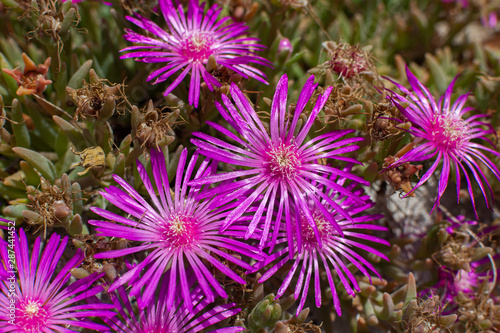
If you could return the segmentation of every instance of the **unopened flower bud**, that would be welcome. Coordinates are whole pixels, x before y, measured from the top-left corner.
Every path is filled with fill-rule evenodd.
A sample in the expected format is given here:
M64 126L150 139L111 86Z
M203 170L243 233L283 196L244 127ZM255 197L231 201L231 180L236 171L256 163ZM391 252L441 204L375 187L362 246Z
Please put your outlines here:
M42 224L44 220L42 216L39 214L35 212L28 210L24 210L22 213L25 219L29 221L30 224Z
M260 302L253 309L248 317L248 324L251 329L256 330L263 328L273 327L281 317L282 311L280 304L274 299L274 294L269 294Z
M127 240L123 238L120 238L116 243L116 249L126 249L127 247Z
M71 212L71 211L63 200L58 200L53 203L54 215L57 219L62 220L69 216L69 215Z
M77 279L82 279L87 277L91 274L89 272L82 268L74 268L70 270L70 274Z
M284 54L288 55L292 52L293 48L293 47L289 39L287 38L282 38L279 43L277 53L278 51L278 55L280 55Z
M108 277L109 281L115 281L113 280L117 277L117 273L115 267L111 264L106 264L102 267L101 272L104 272L107 279Z

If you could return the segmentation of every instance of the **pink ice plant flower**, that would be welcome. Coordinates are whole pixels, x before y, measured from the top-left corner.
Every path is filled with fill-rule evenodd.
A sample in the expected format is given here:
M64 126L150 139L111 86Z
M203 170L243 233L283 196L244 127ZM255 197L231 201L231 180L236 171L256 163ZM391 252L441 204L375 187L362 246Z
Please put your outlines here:
M493 28L497 26L498 22L498 13L500 10L500 8L498 8L497 11L491 11L485 14L481 17L481 21L483 25L488 27Z
M459 270L451 270L447 268L439 268L438 273L438 282L431 287L423 290L419 293L420 295L433 294L438 294L443 301L444 302L452 302L455 297L461 293L472 297L477 294L482 283L486 281L489 283L494 283L494 275L491 270L484 270L479 266L489 265L489 258L485 258L479 261L471 263L469 271L461 269Z
M500 8L497 2L497 6L486 5L482 7L481 8L481 21L483 25L483 26L493 28L498 24L498 14L500 10ZM463 8L465 8L469 6L469 4L468 0L441 0L446 3L450 3L454 2L456 3L460 3Z
M180 297L175 298L173 306L169 309L166 302L168 290L168 284L162 284L156 301L151 303L145 308L135 312L125 288L121 287L114 292L110 293L112 301L121 316L103 319L112 331L118 333L140 333L163 332L190 333L202 332L217 333L234 333L246 330L242 327L225 327L220 329L210 330L211 326L239 313L241 309L237 308L235 303L224 304L211 307L209 306L210 302L204 296L202 290L198 286L191 288L193 297L189 307L185 304L183 299Z
M108 309L114 309L114 305L90 301L89 298L103 291L101 286L92 286L94 282L104 275L93 274L86 278L77 281L65 287L70 277L70 270L80 265L84 259L84 254L79 250L62 268L57 275L53 277L67 245L68 237L61 238L56 234L52 235L41 252L41 241L40 237L36 239L33 245L33 250L30 257L29 244L23 229L19 229L20 236L13 235L9 238L12 242L1 242L0 247L0 276L8 275L0 284L0 332L30 333L41 332L79 332L81 327L101 332L108 328L86 319L93 316L103 317L116 315ZM85 303L78 302L86 299Z
M333 207L339 215L350 221L351 217L343 207L318 190L318 186L324 186L361 202L357 196L327 177L331 173L368 185L369 183L349 172L320 163L320 159L327 159L360 163L343 155L357 150L359 146L352 144L364 139L357 137L340 139L354 131L350 130L333 131L312 138L308 138L315 119L327 101L332 88L327 88L323 94L318 96L315 105L303 125L299 120L316 87L313 75L308 79L293 110L293 117L287 113L291 109L287 105L288 83L287 75L283 75L278 83L271 107L270 123L265 126L259 117L254 108L236 85L232 85L230 91L236 107L225 94L221 96L224 106L216 102L216 106L223 117L236 132L236 134L219 124L207 121L210 126L235 143L230 143L200 132L192 133L197 138L190 141L200 149L200 153L206 156L242 169L219 174L200 177L190 182L191 186L221 182L220 186L205 192L203 196L211 196L215 193L225 194L224 200L230 201L241 196L245 196L232 212L228 214L221 230L224 230L241 218L255 204L257 208L248 224L245 238L251 237L260 221L264 218L264 229L259 246L263 248L269 236L276 240L281 219L285 217L289 246L293 247L294 233L300 234L303 227L299 224L292 226L292 210L302 211L318 240L321 236L316 225L313 214L307 203L311 200L316 203L319 209L326 212L322 199ZM326 214L327 221L341 234L342 229L330 214ZM310 181L315 181L318 185L313 185Z
M471 179L466 170L468 168L476 181L488 205L485 185L489 191L491 199L493 199L491 187L480 165L486 166L496 178L500 181L500 173L497 167L484 153L500 156L499 152L475 142L476 139L481 139L493 144L486 136L495 133L491 125L482 122L477 119L488 116L483 114L473 115L464 120L463 116L474 108L465 106L468 94L460 95L452 105L452 93L456 78L451 82L444 95L436 102L430 91L407 68L406 72L412 91L397 83L393 82L404 94L393 93L390 97L401 113L413 124L408 132L416 138L415 143L420 143L388 167L393 168L408 162L418 161L433 160L433 163L410 192L406 196L412 193L429 179L442 163L436 200L433 209L438 206L441 198L447 186L452 167L455 172L456 187L458 203L462 173L465 178L474 209L475 205ZM406 109L401 103L410 103Z
M229 229L224 234L218 231L232 206L222 207L216 203L216 198L199 199L200 187L187 185L195 170L197 154L187 163L187 149L183 149L177 168L174 190L171 196L164 154L160 151L151 150L151 161L154 187L145 168L138 160L137 165L139 174L153 204L151 206L130 184L115 174L114 179L124 190L111 186L101 193L109 202L131 216L127 218L94 206L91 211L111 221L90 220L90 224L97 226L98 235L124 238L141 244L125 249L105 252L94 255L96 259L121 257L142 251L149 251L147 257L114 282L108 291L112 291L128 282L131 287L130 294L135 297L145 287L139 305L143 308L149 304L162 277L170 279L166 303L167 309L171 309L177 298L182 298L187 307L192 309L192 296L187 281L187 276L192 271L199 282L201 290L209 302L213 302L216 295L227 297L225 290L210 271L213 267L236 282L245 284L244 280L236 273L220 261L223 260L248 270L252 266L236 256L244 255L255 259L261 259L261 253L253 247L234 238L242 235L241 231ZM211 170L208 160L204 160L196 173L196 177L209 174Z
M314 298L316 306L320 309L322 302L322 292L327 289L321 282L321 276L325 272L336 312L341 316L341 308L334 277L338 277L347 292L353 296L360 290L357 280L346 265L350 263L371 280L371 273L381 277L372 264L361 255L360 251L372 254L389 261L385 255L371 245L390 245L387 241L369 233L374 232L387 231L385 227L369 223L384 216L377 214L365 214L374 204L359 186L357 182L351 182L346 186L346 177L338 177L333 173L329 179L348 190L364 201L360 203L352 197L320 185L318 189L350 215L352 219L345 219L325 198L321 199L320 205L312 200L307 200L306 205L311 212L319 233L321 242L317 238L302 210L294 210L291 219L293 225L301 224L302 233L293 233L293 237L297 239L291 251L288 246L288 237L285 223L281 222L276 246L280 249L255 265L251 272L266 269L258 283L263 283L284 267L289 267L276 297L282 297L290 287L296 300L300 298L296 313L297 315L301 312L308 297L309 288L312 280L314 285ZM328 213L335 220L342 231L342 235L327 219ZM258 232L263 233L260 223ZM350 171L350 165L343 170ZM295 276L296 282L291 283ZM327 208L325 213L322 207Z
M152 21L137 14L133 17L127 16L128 20L149 33L152 37L139 34L127 28L124 37L127 41L142 44L125 48L121 52L129 52L121 56L122 59L131 58L148 63L165 63L165 65L154 71L148 76L147 80L157 84L166 80L175 73L181 71L177 77L167 88L164 93L165 97L172 92L187 75L191 72L188 103L198 108L200 92L201 78L212 92L215 87L220 87L221 83L210 73L205 69L210 56L214 57L217 64L231 70L245 78L252 78L266 84L265 75L262 71L254 68L252 64L270 66L270 62L259 56L254 52L265 48L257 43L258 39L245 36L249 27L239 22L232 22L228 16L218 20L219 13L223 10L215 4L204 14L205 2L200 5L197 0L189 0L187 16L181 4L176 9L171 0L159 0L159 7L168 27L168 31L164 30Z

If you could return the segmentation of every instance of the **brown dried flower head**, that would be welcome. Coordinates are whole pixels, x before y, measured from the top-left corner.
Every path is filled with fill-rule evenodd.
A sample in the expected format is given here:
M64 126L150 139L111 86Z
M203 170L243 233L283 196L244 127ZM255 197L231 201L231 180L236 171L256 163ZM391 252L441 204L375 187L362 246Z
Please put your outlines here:
M373 103L369 101L366 101L366 109L370 116L367 119L367 127L372 141L382 141L398 135L411 127L411 122L403 122L403 117L397 108L393 105L384 101L377 103Z
M179 116L180 111L176 110L172 112L166 112L154 107L153 101L149 101L147 107L141 111L135 106L132 107L132 135L137 142L143 149L146 154L153 148L158 149L161 147L168 145L174 141L175 135L173 128L178 124L177 120Z
M495 303L495 300L493 299L488 291L489 287L489 283L484 280L476 294L466 294L461 292L454 298L454 302L458 305L458 319L465 327L466 332L497 332L500 327L500 305Z
M472 256L474 252L474 249L466 243L460 240L455 239L451 236L441 249L434 257L441 263L450 268L454 270L459 270L461 269L467 272L471 271L470 270L470 265Z
M44 236L45 238L47 229L56 226L65 227L73 217L73 201L82 199L75 199L74 190L70 183L69 177L65 173L61 178L61 184L57 185L52 185L49 181L42 177L40 178L41 183L38 189L28 185L27 192L27 196L30 202L27 206L29 209L22 212L28 224L38 226L34 233L37 233L42 227L44 230Z
M66 90L68 94L77 106L74 117L75 121L81 118L86 119L91 118L103 120L110 118L116 110L121 113L125 110L126 104L125 95L123 91L123 85L119 84L111 84L108 80L99 78L92 68L89 73L89 82L83 81L83 88L77 89L76 90L69 87Z
M346 119L349 115L358 114L364 108L359 103L362 98L363 93L361 87L357 84L351 86L344 83L340 83L332 85L333 88L324 108L325 117L319 117L320 120L326 124L335 122ZM313 95L312 102L314 103L319 95L322 94L325 89L322 87L318 87Z
M403 312L403 321L405 328L405 332L426 333L426 332L433 333L438 333L451 332L448 328L449 326L453 325L456 320L457 316L456 314L442 315L443 307L439 298L439 296L435 295L425 300L423 299L414 299L409 302Z
M450 233L443 227L442 231L446 231L440 250L433 254L432 257L440 266L444 266L452 270L463 270L467 272L471 272L471 263L482 259L494 252L491 247L483 245L478 237L468 229L466 224L463 224L461 229L455 229L453 233ZM470 239L472 234L475 239Z
M16 68L13 70L3 68L2 70L7 74L14 78L18 84L18 88L16 94L20 96L35 94L41 95L48 85L52 83L52 81L47 79L47 74L51 61L51 57L47 58L45 62L37 66L29 56L25 53L22 54L23 61L25 65L23 70Z
M34 30L27 33L28 40L36 38L46 45L56 46L58 55L60 54L63 48L63 41L69 37L70 29L76 27L80 21L80 16L76 7L73 7L71 1L67 1L63 2L58 0L38 0L30 2L27 6L20 5L26 7L26 9L20 18L24 18L36 21ZM60 71L61 62L58 56L55 60L56 72ZM80 29L80 31L85 31L85 29Z
M411 179L414 175L418 176L419 171L423 168L423 165L413 165L409 163L406 163L395 168L388 168L388 166L396 162L398 158L391 155L384 159L383 167L384 171L382 172L384 179L394 188L394 192L399 190L402 193L408 193L412 190ZM415 196L414 191L408 196Z
M201 106L204 110L204 104L213 104L213 101L220 98L220 94L229 94L231 83L235 83L241 90L242 86L242 76L228 68L217 64L214 56L212 54L207 61L206 70L212 75L221 83L221 87L214 87L213 91L207 85L204 81L201 85L206 99L209 103L205 103Z
M371 56L367 51L356 45L352 45L345 43L339 43L328 41L323 43L324 48L327 50L329 59L330 59L327 63L332 70L344 77L351 78L361 74L371 74L375 73L375 68Z

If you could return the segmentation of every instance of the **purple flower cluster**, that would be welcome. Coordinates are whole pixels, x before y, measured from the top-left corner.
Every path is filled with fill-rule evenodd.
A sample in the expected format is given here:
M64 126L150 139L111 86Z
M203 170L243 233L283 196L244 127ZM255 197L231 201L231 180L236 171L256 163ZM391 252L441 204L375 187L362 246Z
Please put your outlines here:
M5 332L72 332L72 327L107 332L195 332L204 331L240 312L235 303L212 305L217 297L228 298L226 283L247 284L246 275L261 272L258 283L283 276L276 298L292 293L298 302L296 314L300 313L311 297L319 308L326 289L331 293L335 311L341 316L340 285L351 297L360 291L359 280L353 272L358 271L370 280L375 275L382 278L367 257L390 260L380 249L389 246L389 242L374 234L388 230L375 222L384 216L367 212L374 204L362 188L371 184L355 174L353 168L361 163L355 157L362 139L354 130L344 129L315 134L315 121L329 101L333 86L319 92L313 76L308 78L295 103L288 103L288 77L285 73L278 81L267 118L259 114L242 90L234 83L215 105L221 116L221 121L205 121L213 134L195 132L190 142L197 148L188 159L188 147L180 153L174 179L169 179L165 152L159 148L151 150L147 163L137 160L137 189L121 177L113 175L114 184L100 193L108 206L92 207L91 211L102 218L89 221L99 236L127 239L128 247L92 254L96 260L138 256L126 264L128 270L103 288L103 274L94 274L68 285L71 270L83 263L84 255L79 249L62 268L56 269L69 240L53 234L43 248L39 237L30 252L26 235L22 229L10 244L4 241L0 245L0 331ZM265 74L253 65L270 66L270 62L255 53L263 48L256 38L247 37L247 25L219 17L222 10L216 4L205 10L205 3L189 1L187 10L171 0L159 0L159 9L168 27L166 31L150 19L137 15L126 19L148 33L143 35L127 29L124 39L137 45L124 48L121 58L134 58L138 61L164 64L149 75L148 80L156 84L175 77L163 94L168 95L190 74L188 103L198 108L202 84L212 91L223 84L213 70L223 67L246 78L252 78L266 84ZM424 184L437 170L441 169L434 208L438 206L454 170L458 198L463 176L475 209L471 178L475 179L487 203L492 194L488 172L500 180L500 171L487 155L500 156L499 152L477 143L495 132L492 126L478 120L486 115L463 116L473 109L465 106L468 94L451 101L456 78L437 102L429 90L407 69L411 90L394 82L401 93L392 92L389 98L412 126L407 132L414 138L413 147L387 168L395 168L409 162L432 160L432 164L408 195ZM453 292L470 292L478 283L477 276L460 270L442 280L453 284ZM235 326L213 330L222 333L240 332L245 328ZM281 39L279 52L293 49L289 39ZM113 304L106 304L95 296L104 290ZM99 316L104 325L85 319Z
M192 142L200 148L188 162L186 149L181 154L173 189L171 193L163 152L152 150L151 158L153 186L145 167L138 161L139 175L153 205L149 204L139 193L122 179L115 175L114 180L125 190L112 186L101 194L111 203L132 217L126 218L101 208L92 208L93 212L111 221L91 221L99 235L123 238L140 243L127 249L96 254L95 258L114 258L145 250L149 252L148 256L113 283L108 291L118 290L125 283L131 284L130 295L136 297L142 309L150 304L161 278L168 286L163 303L168 311L175 307L180 297L184 306L191 310L195 307L197 294L212 303L215 296L227 297L225 291L209 270L208 264L236 282L244 284L244 280L228 267L228 262L250 272L258 270L277 259L278 263L263 276L262 281L267 279L289 260L295 262L278 295L283 295L299 264L303 262L298 291L302 290L298 313L302 308L307 297L311 274L314 273L316 304L321 304L318 259L327 273L337 312L341 312L331 270L338 276L349 293L359 290L355 278L347 268L345 262L351 263L369 278L368 270L378 274L373 266L353 249L357 248L385 259L384 255L367 243L389 245L386 241L366 233L366 231L382 231L386 228L366 223L382 217L378 215L358 215L373 205L358 185L368 183L351 172L352 163L360 163L344 154L358 150L356 144L361 138L344 138L353 131L344 130L332 132L307 140L314 120L327 100L331 88L318 98L306 122L299 125L299 119L317 86L311 77L302 90L292 118L287 117L287 78L285 74L278 84L271 109L270 124L264 125L247 99L235 84L231 88L231 94L236 106L223 94L224 106L217 104L219 111L237 134L216 123L208 122L211 126L240 146L197 132ZM243 168L226 173L215 173L217 164L212 159ZM349 167L340 168L318 163L326 159L349 162ZM198 153L207 157L195 171ZM196 293L188 281L190 275L196 276ZM259 239L259 246L255 247L243 240ZM252 268L242 257L251 258L257 262ZM304 270L307 264L307 276L304 283ZM269 256L260 251L268 248Z
M322 291L320 280L320 275L323 271L327 274L328 286L332 292L335 310L340 316L341 312L340 302L331 271L335 271L349 295L355 296L355 291L360 291L357 280L345 264L350 263L371 280L371 272L380 277L374 266L353 249L359 249L388 260L384 254L369 245L365 244L366 241L385 245L391 245L386 241L380 238L366 233L366 231L387 231L385 227L368 223L383 218L382 214L360 215L374 205L357 182L349 182L347 178L331 173L328 179L345 188L364 202L360 204L352 197L330 189L326 186L320 186L319 190L331 200L322 199L319 204L311 200L306 200L307 207L311 211L319 237L317 238L303 211L294 209L291 218L292 226L300 225L301 233L293 233L294 245L292 250L285 246L254 266L253 271L263 269L275 261L273 266L264 273L259 282L264 282L285 265L293 258L293 265L286 275L283 283L277 293L277 297L281 297L290 286L293 277L298 274L298 282L294 293L295 299L301 298L296 313L302 311L307 295L311 278L314 282L314 291L316 306L320 308ZM277 245L288 243L287 228L285 223L281 222ZM346 218L329 203L330 200L343 207L344 212L348 213L350 219ZM327 218L323 208L336 223L335 228ZM352 166L347 166L344 171L349 172ZM258 229L260 235L264 231Z
M16 244L20 284L15 289L18 296L17 323L1 322L7 328L17 326L27 332L42 331L67 331L57 325L70 325L101 331L110 329L119 332L151 332L159 329L180 332L198 332L239 312L235 304L206 307L218 297L228 298L222 279L246 285L245 275L272 265L262 277L261 282L268 279L290 260L293 266L278 293L278 297L283 296L301 264L295 298L301 298L297 313L304 307L313 275L316 305L321 303L320 268L326 272L336 311L342 313L334 280L337 276L350 295L359 290L356 279L346 265L351 264L368 277L375 269L357 250L388 259L372 246L388 242L370 234L386 229L369 223L382 216L363 213L373 205L359 185L370 185L352 172L352 165L361 163L347 155L359 149L356 143L364 139L352 135L354 130L338 130L315 136L312 130L316 118L328 100L332 86L316 97L311 112L308 107L317 87L312 76L306 82L295 105L288 105L288 77L283 75L277 85L268 123L263 122L243 92L233 83L230 89L232 99L222 94L222 104L216 102L216 107L231 129L214 122L206 122L225 137L227 141L199 132L193 134L192 143L199 148L189 160L187 148L181 152L174 181L169 180L164 152L158 149L150 151L150 168L137 160L137 168L142 186L136 189L119 176L112 177L118 186L110 186L100 194L115 208L91 208L102 220L89 220L99 236L116 237L128 240L129 247L94 254L93 259L110 259L145 253L145 259L127 264L128 270L106 287L113 304L103 304L95 296L103 286L91 287L103 274L90 276L61 289L69 277L69 272L83 261L83 254L78 250L51 283L51 277L66 246L66 237L59 246L59 237L54 234L47 244L37 270L40 239L35 243L31 264L27 260L29 251L24 233ZM149 19L137 15L127 19L153 36L144 36L129 29L123 38L138 45L125 48L123 58L135 58L143 62L167 64L151 73L148 79L159 83L180 72L164 93L169 94L190 73L189 103L198 106L202 78L210 90L222 85L206 67L210 60L246 78L250 77L266 84L264 74L250 64L270 65L267 60L253 53L263 47L253 38L244 36L249 27L241 23L230 23L228 18L218 19L221 9L215 4L204 13L205 5L189 0L187 15L181 5L175 7L171 0L159 0L159 9L169 27L167 32ZM7 319L9 282L4 282L0 301L5 305L3 318ZM109 327L74 318L100 316ZM219 162L229 164L234 171L217 173ZM244 328L232 327L213 332L238 332ZM8 263L7 246L1 252L4 266ZM136 317L131 300L134 296L140 311ZM0 271L0 277L8 278L5 269ZM79 300L87 300L85 305L75 305ZM199 154L206 158L198 162ZM116 214L117 208L125 214Z

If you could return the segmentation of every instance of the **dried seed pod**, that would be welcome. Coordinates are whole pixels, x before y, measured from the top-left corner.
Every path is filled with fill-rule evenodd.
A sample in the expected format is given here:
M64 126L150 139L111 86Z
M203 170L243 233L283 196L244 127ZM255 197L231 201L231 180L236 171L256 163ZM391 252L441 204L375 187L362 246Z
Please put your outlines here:
M351 115L358 114L364 107L359 103L362 99L363 91L359 85L352 87L344 83L339 83L332 86L333 88L324 107L324 116L317 118L325 124L337 122L341 120L345 120L349 121L347 117ZM319 95L323 93L324 89L323 87L319 87L313 94L312 101L315 102Z

